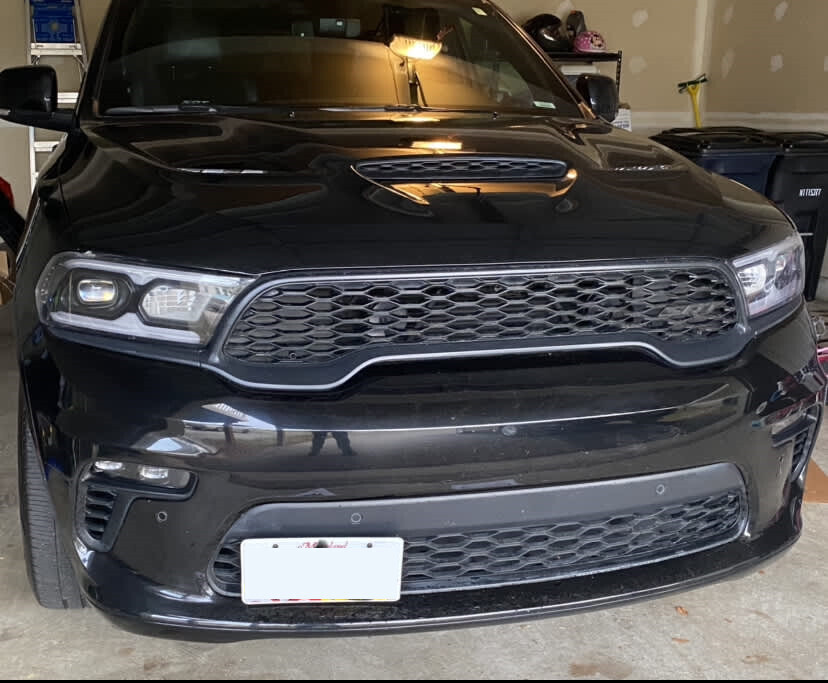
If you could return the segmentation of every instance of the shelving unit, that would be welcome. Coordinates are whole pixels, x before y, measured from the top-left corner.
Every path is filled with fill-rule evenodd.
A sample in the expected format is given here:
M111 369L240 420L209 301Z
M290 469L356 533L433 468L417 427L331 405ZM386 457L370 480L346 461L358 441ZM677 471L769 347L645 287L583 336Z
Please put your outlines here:
M616 52L598 53L555 52L547 52L547 55L554 61L561 64L586 64L616 62L616 84L620 93L622 70L623 51Z

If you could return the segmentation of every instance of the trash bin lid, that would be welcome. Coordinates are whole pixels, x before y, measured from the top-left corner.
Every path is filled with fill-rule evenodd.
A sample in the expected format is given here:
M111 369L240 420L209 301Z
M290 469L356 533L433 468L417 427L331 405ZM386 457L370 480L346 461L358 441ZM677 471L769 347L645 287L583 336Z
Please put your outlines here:
M781 132L769 132L765 134L783 146L786 151L809 151L823 153L828 153L828 134L814 131L802 131L790 132L785 131Z
M665 131L653 137L652 139L677 151L702 154L709 153L734 151L745 152L753 151L766 153L778 151L782 142L756 129L737 126L698 128L676 128Z

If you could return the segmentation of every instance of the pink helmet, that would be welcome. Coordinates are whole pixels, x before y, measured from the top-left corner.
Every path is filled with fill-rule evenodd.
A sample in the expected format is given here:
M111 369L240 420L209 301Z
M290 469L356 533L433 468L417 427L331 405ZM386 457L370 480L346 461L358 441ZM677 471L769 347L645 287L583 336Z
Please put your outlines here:
M602 53L607 51L606 41L600 33L593 31L584 31L577 35L574 42L574 49L576 52L589 53Z

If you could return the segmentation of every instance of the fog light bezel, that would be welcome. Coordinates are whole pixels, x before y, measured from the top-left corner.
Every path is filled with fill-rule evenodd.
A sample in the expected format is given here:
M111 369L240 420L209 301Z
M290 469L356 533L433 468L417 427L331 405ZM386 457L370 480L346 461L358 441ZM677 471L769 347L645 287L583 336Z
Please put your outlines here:
M110 474L95 469L94 462L130 462L113 458L99 458L83 467L77 482L74 505L75 535L89 550L100 552L107 552L113 548L133 502L140 500L150 502L184 502L191 498L196 490L198 479L196 473L185 470L177 470L189 473L189 480L185 488L177 489L155 486L133 479L119 477L117 471ZM113 500L106 528L101 538L95 538L88 532L86 518L86 504L91 490L96 493L105 492L111 495ZM138 466L146 463L134 463ZM171 514L174 508L168 508Z

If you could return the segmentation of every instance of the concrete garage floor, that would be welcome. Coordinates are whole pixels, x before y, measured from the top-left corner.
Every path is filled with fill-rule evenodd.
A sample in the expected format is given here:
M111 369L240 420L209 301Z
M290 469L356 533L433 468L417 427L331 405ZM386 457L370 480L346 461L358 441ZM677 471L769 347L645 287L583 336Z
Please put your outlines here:
M828 505L810 501L805 508L806 531L800 542L782 559L743 579L630 606L527 623L433 633L372 637L254 641L226 645L194 644L135 636L116 629L95 611L55 612L38 607L29 590L24 567L17 507L16 446L17 377L11 360L9 339L0 338L0 674L4 678L36 679L73 678L129 679L136 678L263 678L306 679L329 678L542 678L784 678L823 678L828 668L825 634L828 630ZM817 461L828 470L828 430L818 446ZM817 499L824 494L826 481L816 468L811 482Z

